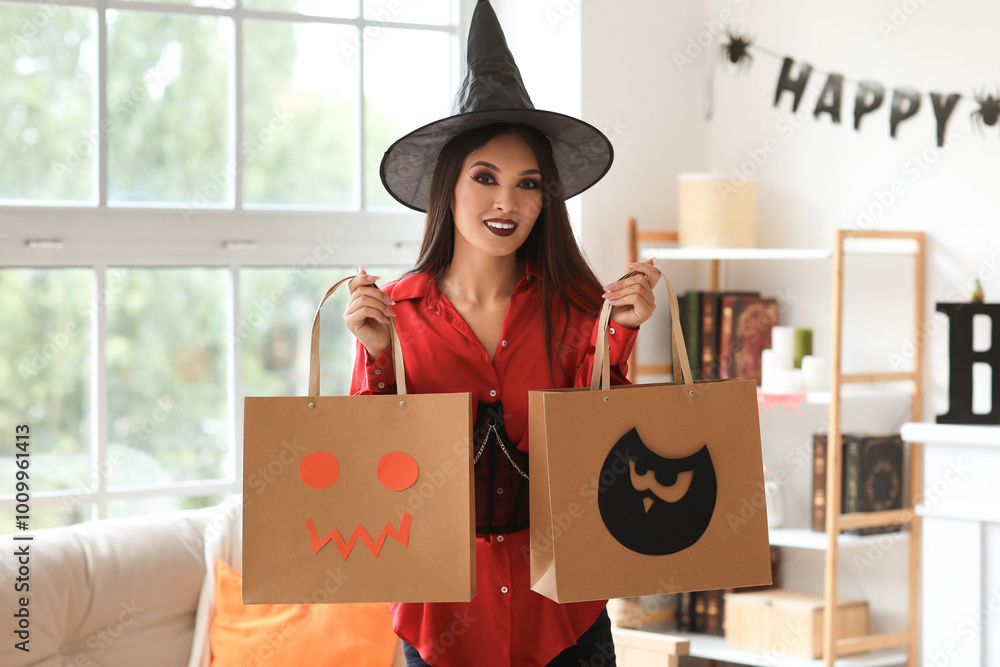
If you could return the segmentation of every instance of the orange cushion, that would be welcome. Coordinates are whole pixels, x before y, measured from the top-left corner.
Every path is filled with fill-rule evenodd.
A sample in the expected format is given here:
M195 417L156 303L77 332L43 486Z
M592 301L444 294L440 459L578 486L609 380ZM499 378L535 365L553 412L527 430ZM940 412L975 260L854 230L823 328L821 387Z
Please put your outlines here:
M262 604L242 605L241 600L242 575L221 559L214 562L215 582L215 614L210 631L212 667L276 667L310 665L350 665L380 667L391 667L398 641L392 629L388 604Z

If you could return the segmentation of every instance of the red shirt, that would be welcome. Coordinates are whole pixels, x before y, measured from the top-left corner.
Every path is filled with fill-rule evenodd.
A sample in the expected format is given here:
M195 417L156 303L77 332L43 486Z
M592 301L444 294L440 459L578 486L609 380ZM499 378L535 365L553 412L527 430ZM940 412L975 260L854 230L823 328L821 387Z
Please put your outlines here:
M397 304L392 306L404 356L407 388L410 393L471 392L474 405L502 401L506 429L512 443L522 452L528 452L528 390L589 385L596 339L596 320L571 308L567 332L561 336L562 322L553 312L553 335L559 336L566 349L553 355L555 382L550 374L544 336L540 282L529 261L526 273L515 288L502 326L501 339L491 363L485 347L428 274L411 275L382 288ZM576 640L593 624L607 601L559 604L529 589L529 529L505 534L481 534L476 537L477 593L469 603L400 603L391 605L395 633L417 649L428 664L444 667L545 665ZM390 350L373 361L359 342L351 389L351 394L396 393ZM613 384L625 384L626 362L637 332L612 323L609 335Z

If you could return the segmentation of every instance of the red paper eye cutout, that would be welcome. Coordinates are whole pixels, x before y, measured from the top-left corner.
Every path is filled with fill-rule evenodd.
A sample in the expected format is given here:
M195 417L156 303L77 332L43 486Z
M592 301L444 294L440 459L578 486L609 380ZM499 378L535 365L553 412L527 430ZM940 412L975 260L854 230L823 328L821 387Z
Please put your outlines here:
M393 452L382 457L377 465L377 475L381 483L391 490L396 491L404 490L414 484L418 476L418 465L414 458L403 452Z
M327 488L335 483L339 476L339 461L334 455L324 451L314 451L300 458L299 475L303 482L312 488L319 489Z

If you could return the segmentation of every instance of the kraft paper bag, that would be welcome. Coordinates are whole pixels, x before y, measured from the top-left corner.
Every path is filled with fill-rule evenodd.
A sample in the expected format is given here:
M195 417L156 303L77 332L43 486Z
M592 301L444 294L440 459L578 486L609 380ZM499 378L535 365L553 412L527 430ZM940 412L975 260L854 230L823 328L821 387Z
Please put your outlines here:
M530 561L532 589L560 603L589 600L770 584L771 573L766 511L763 501L763 471L755 381L733 380L693 381L681 332L675 291L664 277L670 297L674 370L682 374L682 382L610 387L606 331L611 304L602 311L591 387L529 392L529 411L531 520Z
M403 355L394 325L390 324L398 395L319 396L319 313L324 301L349 277L331 287L317 309L313 325L308 397L245 397L244 466L243 603L470 601L475 593L475 535L471 440L473 416L470 393L406 395Z

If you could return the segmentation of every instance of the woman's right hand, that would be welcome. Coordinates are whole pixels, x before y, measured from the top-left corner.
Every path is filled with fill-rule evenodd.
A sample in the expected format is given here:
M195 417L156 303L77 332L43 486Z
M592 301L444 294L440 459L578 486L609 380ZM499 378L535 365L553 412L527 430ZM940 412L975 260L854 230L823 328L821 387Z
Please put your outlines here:
M361 266L357 274L348 284L350 294L344 317L347 327L366 349L371 359L376 359L390 346L389 317L395 317L389 306L394 304L391 298L373 284L380 277L367 274Z

